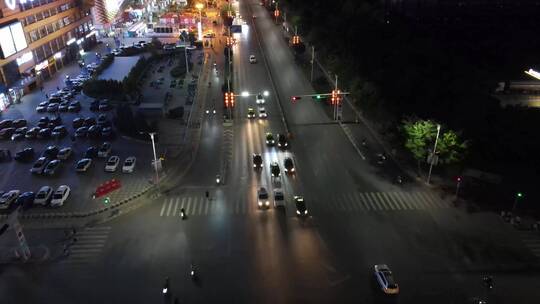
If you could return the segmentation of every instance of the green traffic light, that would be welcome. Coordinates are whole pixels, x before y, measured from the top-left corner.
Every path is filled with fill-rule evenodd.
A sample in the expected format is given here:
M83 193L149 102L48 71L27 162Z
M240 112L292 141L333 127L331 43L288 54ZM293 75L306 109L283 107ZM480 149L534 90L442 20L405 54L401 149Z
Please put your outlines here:
M110 198L108 197L107 196L104 200L104 204L109 204L110 202Z
M523 193L519 192L515 195L519 198L523 197Z

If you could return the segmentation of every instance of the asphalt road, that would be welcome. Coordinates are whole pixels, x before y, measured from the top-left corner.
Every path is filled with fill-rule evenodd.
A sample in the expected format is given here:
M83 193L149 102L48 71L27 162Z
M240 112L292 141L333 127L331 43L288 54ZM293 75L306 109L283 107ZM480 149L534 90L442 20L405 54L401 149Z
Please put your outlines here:
M289 96L312 92L310 85L296 66L280 31L257 1L242 1L240 11L242 16L257 16L255 22L261 45L249 19L250 29L240 37L234 51L235 91L270 91L265 106L270 116L266 119L250 119L246 117L248 107L256 108L254 96L237 98L232 136L224 136L220 106L216 107L218 114L203 116L200 150L190 171L183 181L163 196L144 207L108 223L82 231L70 257L30 269L13 266L5 267L0 279L0 294L6 294L8 302L23 303L44 298L59 303L98 303L168 303L176 296L184 303L466 303L474 297L488 298L491 303L529 303L538 295L539 283L535 257L529 253L517 236L494 215L487 213L468 213L420 185L411 182L401 187L393 184L387 176L399 171L391 164L379 166L370 159L364 160L351 145L338 125L332 124L321 105L304 100L295 104L290 103ZM379 289L372 273L373 264L386 263L392 268L401 291L399 296L386 296ZM287 201L286 209L257 209L256 191L259 186L284 189ZM277 102L282 105L294 138L286 151L266 146L264 134L285 132ZM282 165L284 155L293 155L298 174L274 180L270 177L269 162L276 160ZM208 66L203 77L212 77L213 85L200 92L202 109L210 109L221 96L217 84L220 80ZM311 216L304 219L295 216L292 195L305 195ZM225 184L215 185L214 179L227 155L231 155ZM251 153L262 153L265 165L261 172L254 171L251 164ZM495 279L495 289L487 293L481 283L481 276L491 274ZM172 297L164 298L160 292L166 276L170 277ZM189 264L197 265L198 281L189 280ZM185 208L189 217L183 221L180 216L180 208ZM253 53L260 61L250 65L248 57ZM222 67L223 56L216 56L218 67ZM51 237L52 231L35 231ZM223 146L230 147L232 153L225 152ZM275 83L273 88L268 68ZM203 193L209 190L209 200Z

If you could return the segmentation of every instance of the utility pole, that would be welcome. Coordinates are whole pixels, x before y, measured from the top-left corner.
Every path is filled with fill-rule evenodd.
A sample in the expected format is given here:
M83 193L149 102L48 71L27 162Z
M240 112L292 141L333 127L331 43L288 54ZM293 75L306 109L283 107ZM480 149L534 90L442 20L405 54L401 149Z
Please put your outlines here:
M435 159L436 151L438 140L440 133L441 125L438 124L437 127L437 133L436 138L433 149L431 157L430 166L428 175L426 183L429 184L431 176L433 165L435 163Z
M334 120L337 120L337 111L339 100L339 95L338 98L334 104ZM334 89L337 93L338 89L338 76L336 73L335 78L335 89Z
M312 51L311 66L311 68L310 81L313 82L314 64L315 56L315 50L314 46L311 47Z

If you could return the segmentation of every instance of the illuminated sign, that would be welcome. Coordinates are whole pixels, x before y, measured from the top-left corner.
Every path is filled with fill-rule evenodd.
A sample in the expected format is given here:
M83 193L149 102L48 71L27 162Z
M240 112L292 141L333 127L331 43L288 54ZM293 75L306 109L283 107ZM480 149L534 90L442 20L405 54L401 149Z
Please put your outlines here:
M73 38L67 41L67 45L70 45L76 42L76 40L77 39Z
M91 36L96 34L96 31L92 31L86 35L85 38L87 38L91 37Z
M28 52L24 54L23 55L16 59L18 66L20 66L32 60L33 59L33 55L32 52Z
M48 61L46 60L40 63L35 66L35 70L38 71L42 70L48 67Z
M535 78L540 80L540 73L532 69L527 70L529 71L525 71L525 73Z
M27 43L26 39L21 22L17 21L7 25L0 27L0 45L2 53L2 58L6 58L26 48L27 47Z
M61 59L62 57L62 53L60 52L58 52L54 54L54 58L57 59Z

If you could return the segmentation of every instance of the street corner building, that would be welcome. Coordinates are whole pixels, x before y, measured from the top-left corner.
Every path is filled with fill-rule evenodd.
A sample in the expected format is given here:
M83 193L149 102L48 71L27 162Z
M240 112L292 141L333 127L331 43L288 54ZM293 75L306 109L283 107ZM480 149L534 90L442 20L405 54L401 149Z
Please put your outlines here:
M42 82L52 76L65 65L78 58L97 43L92 17L90 12L94 1L82 0L0 0L0 112L11 104L20 101L21 96L30 91L40 87Z

